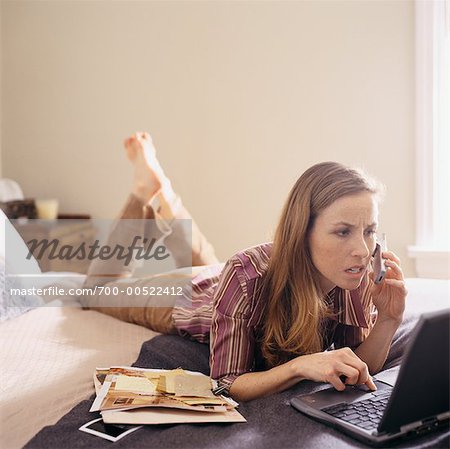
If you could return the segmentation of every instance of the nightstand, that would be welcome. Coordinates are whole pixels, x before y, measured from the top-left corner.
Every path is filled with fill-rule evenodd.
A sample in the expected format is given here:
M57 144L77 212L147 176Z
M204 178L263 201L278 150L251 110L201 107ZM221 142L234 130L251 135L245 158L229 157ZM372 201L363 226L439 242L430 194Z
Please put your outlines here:
M14 226L22 237L39 264L42 271L58 271L86 273L90 263L89 257L82 257L82 251L75 252L81 247L85 247L88 253L89 245L93 244L97 234L97 230L90 219L59 219L57 220L14 220Z

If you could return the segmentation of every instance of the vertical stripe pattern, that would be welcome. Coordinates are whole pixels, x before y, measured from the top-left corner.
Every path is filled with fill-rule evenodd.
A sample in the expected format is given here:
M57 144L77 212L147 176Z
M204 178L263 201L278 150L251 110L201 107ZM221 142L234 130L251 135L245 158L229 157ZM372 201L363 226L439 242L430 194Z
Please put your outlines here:
M211 377L217 380L226 394L235 379L246 372L250 372L264 365L257 343L261 330L263 306L267 300L260 286L268 267L272 243L265 243L237 253L225 264L208 266L192 280L192 298L183 298L173 310L173 319L179 333L184 336L210 345L210 357ZM333 343L335 349L348 346L353 349L360 345L370 332L376 320L376 311L372 303L370 293L371 282L367 273L358 289L351 291L344 290L337 287L329 294L335 317L324 323L324 350L329 348Z

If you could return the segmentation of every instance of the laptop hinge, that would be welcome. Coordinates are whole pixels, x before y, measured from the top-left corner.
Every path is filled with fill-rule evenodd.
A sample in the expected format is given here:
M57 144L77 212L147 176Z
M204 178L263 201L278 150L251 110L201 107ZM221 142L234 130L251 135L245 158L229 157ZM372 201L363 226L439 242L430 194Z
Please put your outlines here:
M422 420L420 420L400 427L400 431L403 432L407 432L416 428L422 425Z
M445 412L441 414L437 415L437 419L439 420L443 420L448 419L450 418L450 411L446 411L448 412Z
M440 420L441 422L443 417L444 418L450 413L445 413L438 416L429 418L424 420L414 422L401 427L400 426L400 431L403 432L407 432L411 430L415 430L417 431L424 430L428 428L431 428L439 423Z

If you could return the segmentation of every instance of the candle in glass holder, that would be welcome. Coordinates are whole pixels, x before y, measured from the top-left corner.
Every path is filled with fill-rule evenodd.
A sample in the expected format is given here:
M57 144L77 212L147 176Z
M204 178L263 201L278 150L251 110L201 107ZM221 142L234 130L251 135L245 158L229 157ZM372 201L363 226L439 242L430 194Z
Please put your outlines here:
M38 218L41 219L53 220L57 218L58 214L58 199L36 199L35 202Z

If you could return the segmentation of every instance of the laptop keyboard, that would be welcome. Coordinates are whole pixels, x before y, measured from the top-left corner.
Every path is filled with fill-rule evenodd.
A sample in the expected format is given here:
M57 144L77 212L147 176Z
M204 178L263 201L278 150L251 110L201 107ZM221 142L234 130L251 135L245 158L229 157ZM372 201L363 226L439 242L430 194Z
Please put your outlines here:
M367 430L373 429L377 427L385 410L391 391L381 390L372 393L372 397L368 399L349 404L345 403L322 409L325 412L335 417Z

